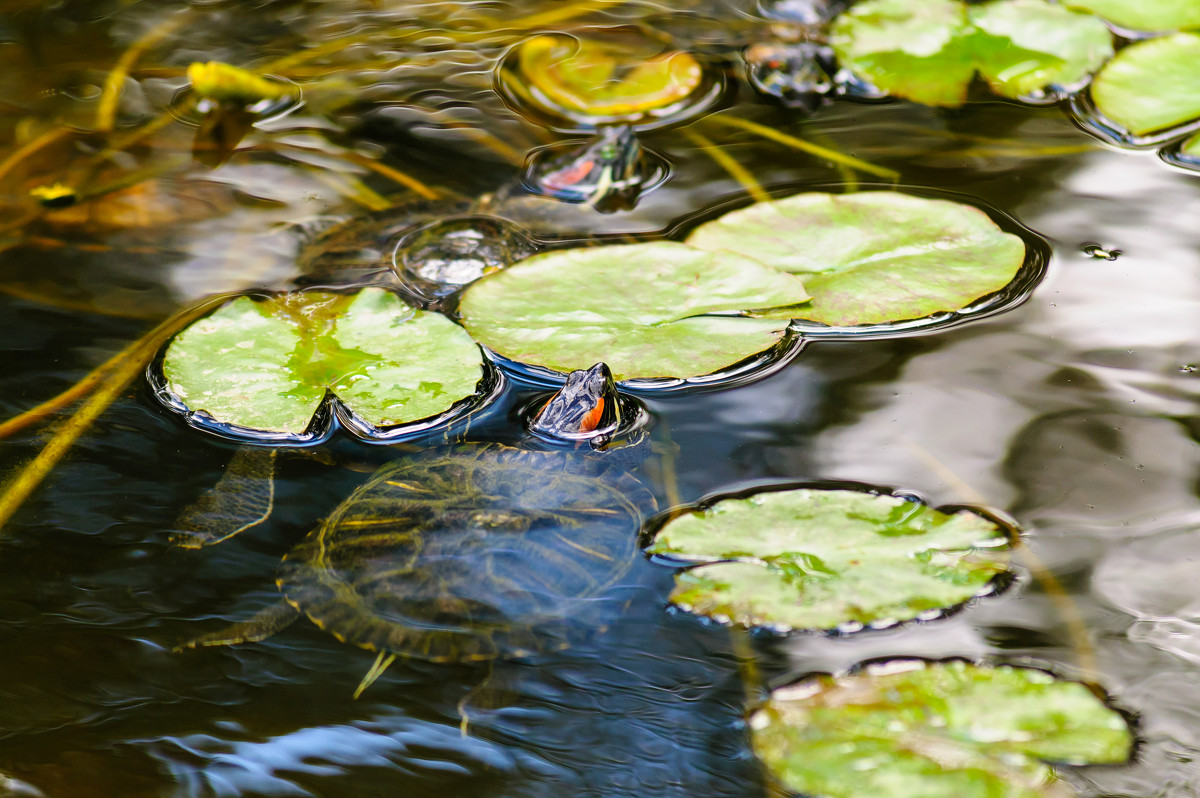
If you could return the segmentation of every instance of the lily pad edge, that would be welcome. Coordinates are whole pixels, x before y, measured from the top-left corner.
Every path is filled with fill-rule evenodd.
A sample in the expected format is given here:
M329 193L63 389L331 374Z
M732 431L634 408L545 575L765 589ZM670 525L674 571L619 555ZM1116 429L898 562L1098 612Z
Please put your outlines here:
M970 207L984 214L1003 232L1021 239L1025 247L1025 259L1009 283L999 290L981 296L959 309L890 322L835 326L798 317L791 319L791 329L807 339L838 340L883 340L937 332L1009 311L1025 303L1046 276L1052 252L1049 242L1009 214L972 196L922 185L875 182L861 182L850 192L844 183L818 183L788 184L766 190L771 202L783 200L802 193L823 193L835 195L887 191L921 199L940 200ZM728 214L760 203L744 196L721 198L664 231L667 239L686 243L693 231Z
M950 503L935 505L923 494L911 490L847 480L755 481L735 491L719 490L707 493L695 501L668 508L647 519L639 536L639 546L650 561L681 573L710 565L745 561L745 559L715 559L703 562L650 551L649 547L668 523L681 516L704 511L724 500L744 500L760 494L801 490L850 491L875 496L888 496L919 503L930 509L950 516L965 510L992 524L1004 534L1010 551L1020 542L1023 532L1016 520L999 510L981 505ZM669 602L669 609L685 614L703 624L742 628L754 633L762 633L779 637L810 636L838 638L865 632L889 630L948 618L968 609L980 599L1002 595L1023 578L1023 572L1010 560L1008 569L993 576L982 590L955 604L924 612L912 618L886 619L866 624L853 621L826 628L794 628L785 624L767 624L747 625L726 616L696 613L684 606Z

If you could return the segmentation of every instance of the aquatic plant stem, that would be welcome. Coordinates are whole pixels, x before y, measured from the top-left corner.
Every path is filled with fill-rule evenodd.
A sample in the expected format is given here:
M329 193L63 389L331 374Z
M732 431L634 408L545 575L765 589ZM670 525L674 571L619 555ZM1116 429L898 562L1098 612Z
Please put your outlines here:
M347 151L344 156L347 160L384 176L408 188L424 198L430 200L440 199L441 195L437 190L399 170L353 151Z
M96 391L71 416L55 429L54 433L40 452L0 488L0 533L14 514L89 427L116 399L135 378L140 375L165 341L189 323L209 312L216 305L226 301L229 296L218 296L179 311L131 345L110 361L112 365L93 387Z
M1012 551L1019 555L1034 578L1054 605L1066 625L1069 638L1077 659L1081 680L1092 685L1099 685L1099 672L1095 651L1088 634L1086 623L1076 603L1055 575L1025 543L1020 535L1013 538ZM963 480L932 453L914 440L901 436L900 440L924 463L955 489L964 500L980 506L988 506L987 498Z
M129 350L124 350L106 361L77 382L72 387L11 419L0 424L0 439L40 422L59 410L85 396L92 391L127 354Z
M123 84L132 66L145 51L182 26L190 15L185 12L175 14L154 27L131 45L120 57L106 78L96 115L96 128L98 132L110 132L114 126L116 114Z
M48 130L13 151L0 165L0 181L4 178L16 165L28 159L30 155L68 135L70 130L64 127L57 127Z
M893 181L899 181L900 173L894 170L878 166L832 149L821 146L787 134L755 122L738 117L716 115L706 119L704 123L713 123L742 129L767 139L805 152L816 157L825 159L844 166Z
M682 132L686 137L707 154L738 183L757 202L768 202L771 198L749 171L710 140L700 133L689 128L685 128Z

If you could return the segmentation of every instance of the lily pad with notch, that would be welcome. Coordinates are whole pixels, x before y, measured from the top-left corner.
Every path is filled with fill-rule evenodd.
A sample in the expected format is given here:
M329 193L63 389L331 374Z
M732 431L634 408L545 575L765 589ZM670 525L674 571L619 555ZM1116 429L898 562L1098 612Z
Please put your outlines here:
M867 0L837 18L831 36L840 64L894 96L933 106L957 106L965 102L976 71L983 75L995 93L1012 98L1027 98L1051 87L1071 87L1082 83L1112 55L1112 34L1100 19L1039 0L1003 0L969 7L958 0L932 0L918 4L903 0Z
M498 392L500 377L484 363L480 349L464 330L440 314L416 310L391 293L379 288L366 288L356 293L300 292L234 299L176 335L150 373L157 397L193 425L229 438L257 442L304 443L319 440L331 433L335 420L354 435L370 440L395 440L442 426L489 401Z
M1012 305L1024 298L1017 283L1035 281L1040 275L1041 253L1027 247L1021 237L1004 231L983 210L966 204L884 191L867 191L853 194L803 193L729 212L694 229L685 242L703 250L738 252L802 277L814 300L794 314L796 318L836 329L810 331L815 334L845 332L854 334L901 332L959 320L966 311L977 314L988 305ZM979 302L992 294L997 302Z
M724 622L785 632L796 630L856 631L865 627L882 628L908 620L934 618L975 598L995 592L1010 582L1009 551L1015 533L977 512L963 508L933 508L911 497L869 490L800 487L742 495L717 495L682 514L651 525L653 538L646 552L691 566L677 574L670 601L687 611Z
M738 253L708 252L672 241L559 250L539 254L468 286L458 308L465 328L483 345L507 360L564 373L605 361L619 381L652 380L677 380L713 374L787 344L789 311L776 318L753 318L749 311L797 306L810 300L800 279Z
M1047 762L1076 765L1125 763L1134 744L1127 721L1083 684L1058 679L1046 671L1022 667L978 665L961 661L932 662L902 660L872 664L852 674L815 676L779 690L750 719L754 750L777 780L788 789L815 798L852 798L875 794L898 798L961 798L965 796L1004 796L1008 798L1069 798L1075 791L1058 779Z

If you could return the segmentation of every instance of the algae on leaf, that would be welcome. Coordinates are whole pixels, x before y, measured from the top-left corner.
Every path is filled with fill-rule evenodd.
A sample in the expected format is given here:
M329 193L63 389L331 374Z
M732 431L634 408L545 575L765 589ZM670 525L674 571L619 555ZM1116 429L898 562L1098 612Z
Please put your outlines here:
M1072 764L1116 764L1128 760L1133 741L1125 719L1102 703L1082 684L1058 680L1052 674L1028 668L979 666L962 662L928 663L912 660L882 664L848 676L820 676L774 692L768 703L750 718L755 752L785 787L813 798L857 798L868 795L908 798L1062 798L1075 794L1045 762Z
M985 213L971 206L889 192L864 192L845 195L806 193L742 208L695 228L686 243L705 250L740 252L785 271L801 275L814 300L792 315L833 326L883 324L961 310L977 299L1007 287L1025 261L1025 245L1019 237L1003 232Z
M379 288L366 288L352 295L311 292L278 295L262 300L240 297L183 330L169 345L161 365L167 390L191 412L203 411L220 423L268 433L300 434L306 430L330 390L357 416L374 427L389 427L438 415L474 393L483 371L479 349L463 330L441 315L414 310L396 296Z
M1007 572L1009 538L1005 531L978 515L964 511L949 515L915 501L892 496L845 490L796 489L721 500L706 509L667 521L647 551L703 565L678 573L671 601L691 612L746 625L794 629L827 629L890 624L944 611L988 591L995 576Z
M1092 97L1099 112L1134 135L1139 136L1169 129L1200 117L1200 35L1184 33L1138 42L1120 51L1097 75L1091 88Z
M1067 7L1091 12L1124 29L1138 31L1163 32L1200 27L1200 4L1193 0L1064 0L1063 4Z
M618 380L641 378L684 378L710 374L771 348L785 335L787 321L742 316L743 311L796 305L810 299L799 278L734 252L707 252L674 242L659 242L562 250L537 255L470 285L458 306L464 326L482 344L508 359L564 372L584 368L603 360Z

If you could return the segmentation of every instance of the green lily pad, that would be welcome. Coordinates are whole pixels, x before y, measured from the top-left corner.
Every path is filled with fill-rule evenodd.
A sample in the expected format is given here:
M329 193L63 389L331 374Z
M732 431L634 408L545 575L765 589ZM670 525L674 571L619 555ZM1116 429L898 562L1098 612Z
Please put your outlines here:
M1200 158L1200 134L1196 134L1188 138L1182 145L1180 151L1182 155L1192 158Z
M1077 13L1041 0L1002 0L970 8L969 17L975 28L971 43L977 67L995 93L1018 99L1051 85L1069 86L1083 81L1113 55L1112 34L1099 18L1083 13Z
M1181 33L1136 43L1120 51L1097 75L1091 88L1092 97L1099 112L1134 135L1140 136L1171 128L1200 117L1200 82L1196 79L1200 71L1200 35Z
M706 509L677 517L664 525L647 551L705 564L679 573L670 600L688 611L749 626L767 626L784 629L824 629L887 625L941 612L988 591L995 576L1007 572L1009 538L1005 531L978 515L964 511L949 515L917 502L893 496L845 490L797 489L719 501Z
M331 390L357 418L374 427L391 427L436 416L474 394L483 373L480 349L463 330L441 315L414 310L395 295L378 288L366 288L354 295L308 292L277 295L261 301L241 296L185 329L170 343L161 365L167 391L187 412L204 411L217 422L255 432L296 435L304 433Z
M1200 27L1200 5L1193 0L1064 0L1064 6L1091 12L1126 30L1158 32Z
M1112 34L1100 19L1037 0L1003 0L969 8L957 0L914 3L909 0L866 0L839 17L833 29L833 43L841 64L893 95L929 105L961 106L977 69L987 80L994 91L1007 97L1021 97L1053 85L1073 85L1083 80L1112 54Z
M883 324L961 310L983 296L1001 290L1012 281L1025 260L1025 245L1019 237L1004 232L978 208L941 200L925 199L892 192L863 192L845 195L806 193L742 208L696 228L686 241L689 245L711 251L727 250L746 254L785 271L802 275L814 300L796 316L834 326Z
M713 373L770 348L780 341L788 324L779 320L738 316L739 311L797 305L810 299L798 278L733 252L707 252L674 242L661 242L562 250L536 255L506 270L482 278L467 289L458 305L463 324L476 340L507 359L563 372L584 368L600 361L607 363L617 379L685 378Z
M896 798L1062 798L1075 794L1044 761L1071 764L1115 764L1127 761L1133 741L1126 721L1080 684L1058 680L1049 673L1027 668L978 666L962 662L931 663L900 661L867 668L864 672L846 676L820 676L774 692L768 704L751 717L754 750L777 779L789 789L813 798L859 798L867 794Z
M970 50L966 7L956 0L866 0L837 17L832 29L831 38L839 63L890 94L928 105L956 106L965 101L967 88L976 70Z

